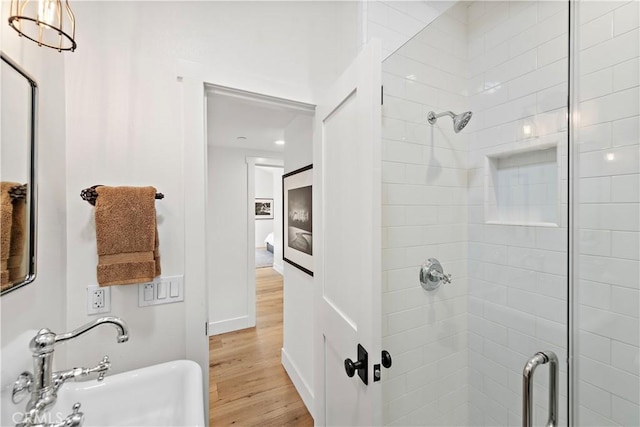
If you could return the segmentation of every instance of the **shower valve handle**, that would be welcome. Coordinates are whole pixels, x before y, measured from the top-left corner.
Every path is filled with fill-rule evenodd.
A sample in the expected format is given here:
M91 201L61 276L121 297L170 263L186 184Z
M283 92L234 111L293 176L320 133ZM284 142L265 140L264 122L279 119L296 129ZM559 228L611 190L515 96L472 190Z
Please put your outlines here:
M438 289L442 282L451 284L452 278L451 274L445 274L443 270L442 266L438 260L434 258L430 258L422 265L419 276L421 284L424 289L428 291L432 291Z

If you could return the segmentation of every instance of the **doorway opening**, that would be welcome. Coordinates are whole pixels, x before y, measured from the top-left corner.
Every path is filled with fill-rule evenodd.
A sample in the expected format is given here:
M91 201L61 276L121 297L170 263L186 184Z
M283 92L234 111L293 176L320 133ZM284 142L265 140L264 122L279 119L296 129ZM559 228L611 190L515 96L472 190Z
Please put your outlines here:
M262 166L256 165L254 169L254 234L255 238L254 263L256 269L265 268L272 268L282 276L283 273L282 246L281 242L283 218L282 213L282 176L284 172L284 167Z
M290 424L313 425L313 420L282 362L281 355L284 351L285 307L288 302L285 296L286 270L282 261L282 176L285 171L297 169L300 162L312 157L312 124L314 107L307 104L207 84L206 95L206 112L208 181L207 226L207 263L210 407L210 425ZM303 133L298 132L302 124L309 128Z

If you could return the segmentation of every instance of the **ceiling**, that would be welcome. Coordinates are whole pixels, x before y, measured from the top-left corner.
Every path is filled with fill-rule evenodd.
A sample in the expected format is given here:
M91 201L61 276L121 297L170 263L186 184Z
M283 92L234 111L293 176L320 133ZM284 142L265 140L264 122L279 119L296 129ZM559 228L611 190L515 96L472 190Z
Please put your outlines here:
M280 152L284 152L284 146L274 144L274 141L284 139L284 128L301 112L284 104L262 97L252 98L247 96L215 92L207 94L207 119L208 145L219 147L238 148ZM242 141L237 137L246 137Z

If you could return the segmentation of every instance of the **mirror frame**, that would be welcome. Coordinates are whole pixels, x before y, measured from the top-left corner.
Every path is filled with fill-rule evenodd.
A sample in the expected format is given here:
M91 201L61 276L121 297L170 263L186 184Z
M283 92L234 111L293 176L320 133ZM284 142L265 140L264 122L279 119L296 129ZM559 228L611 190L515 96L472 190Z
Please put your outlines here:
M27 80L31 89L30 128L30 165L29 182L27 186L27 199L29 203L28 209L29 215L29 223L28 252L27 271L24 280L16 283L9 288L1 292L0 295L5 295L34 281L36 277L37 233L37 144L37 118L38 96L38 87L36 81L22 68L2 51L0 51L0 56L1 60L12 68Z

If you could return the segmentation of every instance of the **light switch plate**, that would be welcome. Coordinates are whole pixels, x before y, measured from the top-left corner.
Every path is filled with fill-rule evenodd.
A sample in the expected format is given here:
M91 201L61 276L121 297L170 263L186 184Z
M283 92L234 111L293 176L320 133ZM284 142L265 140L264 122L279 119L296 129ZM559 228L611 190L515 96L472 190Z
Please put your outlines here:
M158 277L152 282L143 283L138 285L139 303L139 307L143 307L162 304L166 304L185 301L184 300L183 275L178 276L174 276ZM145 299L145 289L147 297Z

